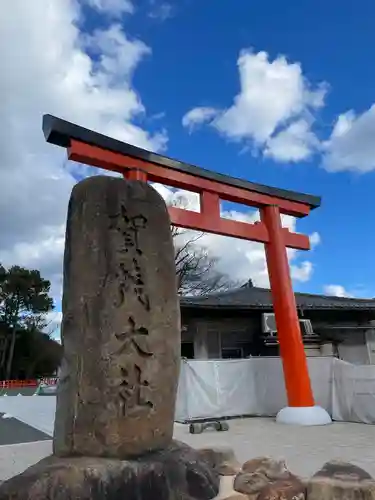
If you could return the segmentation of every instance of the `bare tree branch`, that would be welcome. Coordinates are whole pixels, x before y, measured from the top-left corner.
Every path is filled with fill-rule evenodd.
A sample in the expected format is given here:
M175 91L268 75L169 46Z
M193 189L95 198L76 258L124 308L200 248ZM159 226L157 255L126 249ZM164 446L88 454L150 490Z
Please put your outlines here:
M209 254L208 249L196 243L202 238L204 233L199 233L187 238L180 238L186 235L187 231L172 227L172 234L175 244L175 255L176 271L178 279L178 293L181 295L202 295L214 292L224 291L239 285L238 281L233 281L226 275L217 270L218 259ZM178 240L182 240L181 244Z

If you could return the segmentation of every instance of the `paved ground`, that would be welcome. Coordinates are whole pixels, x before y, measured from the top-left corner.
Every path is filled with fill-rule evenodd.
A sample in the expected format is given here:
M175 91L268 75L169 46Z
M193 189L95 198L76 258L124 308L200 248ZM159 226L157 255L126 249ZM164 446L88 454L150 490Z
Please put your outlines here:
M26 424L19 421L14 418L8 418L6 414L0 412L0 451L2 445L7 445L32 442L46 440L50 440L52 437Z
M175 430L175 438L186 442L192 446L199 447L218 445L230 446L234 448L240 461L262 455L271 455L275 457L285 458L291 470L304 477L308 477L318 470L323 463L329 459L339 459L349 461L362 467L375 477L375 426L362 424L335 423L329 426L319 427L309 427L285 426L275 423L272 419L256 418L229 420L230 430L222 433L207 431L200 435L189 435L187 426L177 424ZM51 453L52 449L52 441L43 441L35 443L21 444L10 446L0 446L0 481L20 472L32 464ZM1 427L4 420L0 420Z
M304 427L276 424L273 419L263 418L250 418L229 421L230 428L229 432L221 432L208 431L200 435L190 435L186 427L176 427L175 437L184 441L194 447L220 445L229 445L235 450L239 460L243 462L254 457L263 455L270 455L276 458L285 458L290 469L294 472L304 477L308 477L318 470L323 463L329 459L338 459L349 461L362 467L375 477L375 425L347 423L335 423L329 426L313 427Z

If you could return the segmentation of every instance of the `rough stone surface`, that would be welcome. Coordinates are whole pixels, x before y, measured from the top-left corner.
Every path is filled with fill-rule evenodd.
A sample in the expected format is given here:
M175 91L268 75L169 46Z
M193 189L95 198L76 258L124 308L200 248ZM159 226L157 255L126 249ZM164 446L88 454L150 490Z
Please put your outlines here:
M218 473L222 476L233 476L237 475L240 470L240 465L236 463L230 462L222 462L217 468Z
M295 476L291 476L287 479L281 479L274 481L261 490L258 496L257 495L257 500L305 500L306 496L306 486L300 479Z
M213 448L204 448L197 450L200 454L220 475L225 476L230 476L235 475L241 470L241 466L236 457L234 452L232 448L228 447L217 447Z
M54 453L58 456L84 456L117 458L121 459L169 446L172 436L180 358L180 315L177 295L173 245L167 208L161 196L150 186L144 183L105 176L97 176L82 181L74 187L69 204L64 262L64 278L62 335L64 354L60 384L58 389L54 439Z
M359 467L352 464L338 461L329 461L307 482L307 500L375 500L375 482L371 475Z
M242 471L249 473L257 472L262 474L266 477L271 480L283 479L287 478L290 474L288 469L284 460L276 460L270 457L258 457L253 459L252 459L245 462L242 467Z
M252 498L256 498L262 489L266 487L270 484L270 480L261 472L256 471L254 472L242 472L238 473L234 480L233 489L238 492L243 493L247 495L252 496Z
M218 494L220 477L206 462L201 460L198 453L182 443L174 442L166 450L150 453L135 460L123 461L115 459L79 457L71 458L47 457L21 474L3 483L0 487L0 500L138 500L211 500Z
M283 460L276 460L269 457L258 457L247 461L243 464L242 469L235 477L233 487L235 491L245 494L252 499L258 499L261 495L263 500L269 500L272 498L290 500L295 496L299 498L298 495L305 492L305 488L300 480L295 476L291 474Z
M238 493L233 493L233 494L224 498L223 500L247 500L249 499L248 495L247 495L240 493L236 492Z

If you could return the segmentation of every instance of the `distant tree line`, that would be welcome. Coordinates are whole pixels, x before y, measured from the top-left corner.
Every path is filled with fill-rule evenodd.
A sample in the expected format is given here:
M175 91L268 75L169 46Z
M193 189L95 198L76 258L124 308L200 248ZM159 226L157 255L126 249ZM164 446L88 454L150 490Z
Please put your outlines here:
M48 326L47 315L53 308L53 299L49 296L50 288L50 282L42 278L39 271L26 269L18 266L13 266L7 269L0 263L0 379L4 380L11 379L31 379L52 375L60 364L62 349L61 345L52 339L45 331Z

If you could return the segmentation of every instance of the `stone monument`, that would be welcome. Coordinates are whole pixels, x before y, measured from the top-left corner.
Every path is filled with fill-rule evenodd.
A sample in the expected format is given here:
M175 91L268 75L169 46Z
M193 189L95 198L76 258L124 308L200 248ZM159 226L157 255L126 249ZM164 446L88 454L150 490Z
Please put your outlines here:
M54 453L58 456L83 455L101 457L123 458L164 447L172 441L174 409L179 371L180 353L180 316L176 285L173 247L166 206L156 191L145 183L129 182L116 178L99 176L87 179L74 187L69 207L64 264L64 281L62 334L64 354L57 404L54 441Z
M203 455L184 444L172 440L180 358L180 316L177 292L173 245L167 208L161 196L146 183L105 176L96 176L80 182L74 187L69 204L65 246L62 337L64 353L58 390L52 455L0 485L0 500L65 499L132 499L185 500L214 498L218 491L220 477Z

